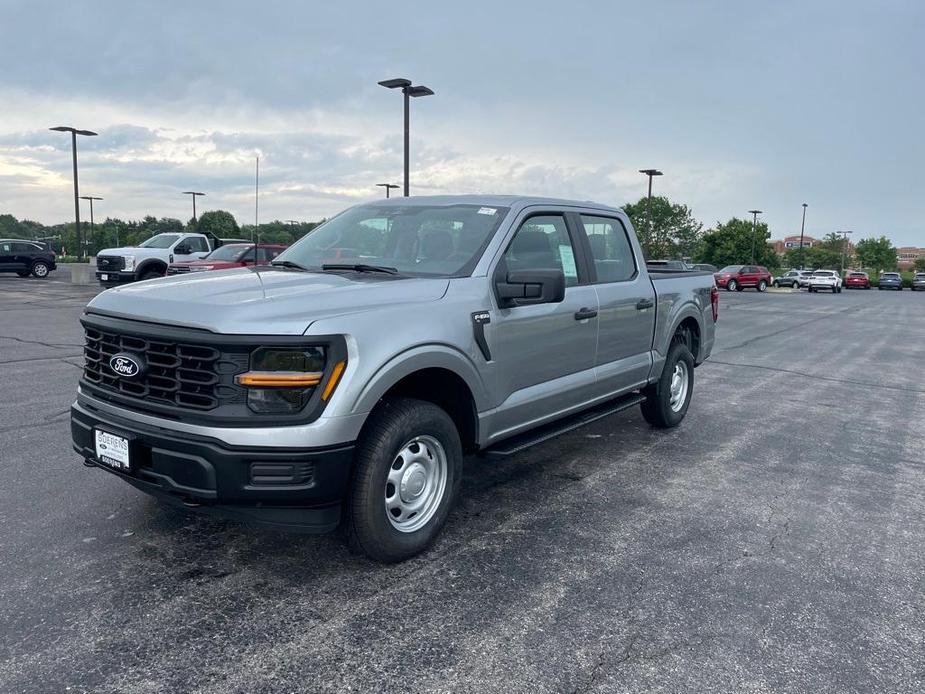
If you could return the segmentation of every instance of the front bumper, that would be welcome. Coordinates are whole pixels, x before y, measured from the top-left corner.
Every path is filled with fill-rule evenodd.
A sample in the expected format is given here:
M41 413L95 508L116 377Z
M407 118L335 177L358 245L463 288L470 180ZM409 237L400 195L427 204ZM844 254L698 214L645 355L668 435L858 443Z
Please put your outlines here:
M136 278L135 272L123 271L104 271L96 270L96 279L102 284L108 286L112 286L134 282Z
M301 448L231 446L217 439L144 424L103 412L85 403L75 403L71 409L71 428L73 447L88 465L101 468L141 490L166 502L196 511L274 528L313 533L333 530L340 522L341 501L348 487L354 444L315 449ZM97 459L93 433L96 427L130 440L131 471L114 470Z

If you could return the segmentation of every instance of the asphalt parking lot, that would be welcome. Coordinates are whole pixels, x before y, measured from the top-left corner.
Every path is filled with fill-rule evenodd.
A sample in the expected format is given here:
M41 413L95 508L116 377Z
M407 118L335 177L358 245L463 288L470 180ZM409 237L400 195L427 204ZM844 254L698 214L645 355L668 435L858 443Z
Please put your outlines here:
M0 692L314 691L919 692L925 688L925 388L920 375L925 351L925 295L901 292L723 294L714 358L697 371L693 405L683 425L667 433L649 429L635 408L502 462L468 459L462 499L441 539L427 554L398 566L381 566L349 553L336 538L273 534L169 510L102 471L86 469L71 451L67 415L80 371L82 335L76 318L95 289L0 276Z

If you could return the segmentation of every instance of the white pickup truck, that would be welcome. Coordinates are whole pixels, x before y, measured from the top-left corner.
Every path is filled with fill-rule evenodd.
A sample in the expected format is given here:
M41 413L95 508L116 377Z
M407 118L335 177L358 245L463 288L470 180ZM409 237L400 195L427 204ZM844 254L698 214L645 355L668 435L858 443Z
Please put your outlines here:
M169 263L191 261L203 258L222 243L220 239L200 233L162 233L151 237L136 247L121 247L101 250L97 255L97 268L96 277L102 286L110 287L140 280L145 280L165 276Z

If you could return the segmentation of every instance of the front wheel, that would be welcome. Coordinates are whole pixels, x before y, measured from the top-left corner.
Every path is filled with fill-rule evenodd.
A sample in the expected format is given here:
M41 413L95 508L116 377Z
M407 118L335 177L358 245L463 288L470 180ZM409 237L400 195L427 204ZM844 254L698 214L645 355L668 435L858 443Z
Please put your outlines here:
M643 391L646 399L641 405L641 412L646 422L656 428L669 428L677 426L683 419L689 406L693 389L694 373L694 359L687 347L682 342L673 342L668 354L663 371L657 383L647 386Z
M759 292L764 292L767 288L767 282L764 280L760 280L757 286L758 293Z
M462 448L459 435L453 421L443 409L429 402L407 398L393 398L385 401L373 412L360 437L355 454L353 478L345 520L348 539L352 547L375 560L392 563L407 559L425 550L440 531L458 494L462 475Z
M31 271L33 275L37 278L46 278L49 273L49 268L48 264L42 261L38 261L33 264Z

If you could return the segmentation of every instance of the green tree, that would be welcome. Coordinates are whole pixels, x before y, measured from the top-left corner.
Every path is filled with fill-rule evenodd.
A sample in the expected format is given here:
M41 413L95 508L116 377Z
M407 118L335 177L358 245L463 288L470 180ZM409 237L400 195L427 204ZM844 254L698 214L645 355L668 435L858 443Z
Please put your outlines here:
M914 260L913 269L917 272L925 272L925 257L920 257Z
M212 210L204 213L200 215L196 227L197 232L206 234L210 233L220 238L234 238L239 237L241 233L237 222L231 213L223 210Z
M878 238L872 237L860 240L855 247L855 253L861 267L876 271L891 271L897 269L897 257L896 250L889 239L884 236Z
M637 202L624 205L623 209L629 217L640 241L644 255L648 259L679 258L691 258L696 252L702 236L702 224L694 218L691 209L683 204L671 203L667 197L654 195L651 201L651 228L648 214L647 197L643 197Z
M755 228L752 221L735 217L724 223L717 222L715 228L709 230L704 234L699 248L693 259L699 263L708 263L721 267L732 264L748 264L752 262L752 249L754 243L754 263L772 269L778 268L780 260L773 248L768 242L770 234L767 224L760 221Z

